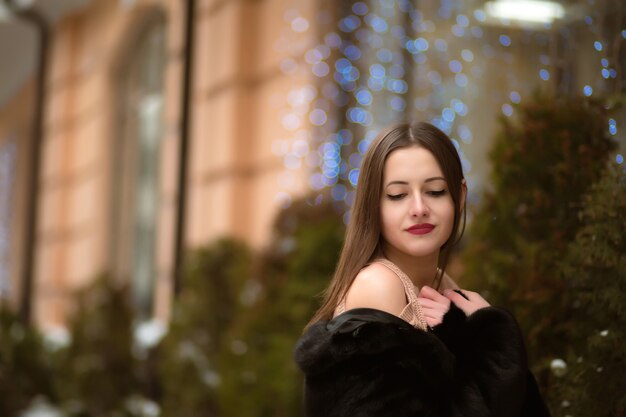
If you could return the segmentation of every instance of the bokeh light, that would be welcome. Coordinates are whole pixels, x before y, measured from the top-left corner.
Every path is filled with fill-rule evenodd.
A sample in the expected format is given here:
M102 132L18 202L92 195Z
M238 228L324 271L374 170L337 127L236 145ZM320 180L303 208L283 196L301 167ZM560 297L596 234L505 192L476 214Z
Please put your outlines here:
M511 21L494 21L481 9L444 0L431 8L415 9L411 1L372 0L354 2L336 22L331 19L335 11L322 11L318 17L324 31L317 36L317 43L281 61L280 68L286 74L303 74L308 70L315 88L301 92L289 101L290 109L282 114L282 124L289 132L300 132L309 124L321 132L312 139L278 140L272 146L272 152L284 158L285 168L292 169L303 164L315 168L308 181L315 190L331 187L332 200L351 205L363 155L378 130L392 122L412 117L430 121L452 137L459 152L466 175L473 167L465 152L482 139L480 116L486 107L507 117L514 117L516 107L537 90L552 88L564 76L556 64L562 58L555 56L550 31L557 27L549 24L519 31ZM585 27L560 26L559 31L563 37L573 36L575 30L587 31L585 47L596 66L584 74L584 82L575 86L579 94L588 97L601 95L618 75L619 65L611 60L609 40L601 35L599 16L590 11L583 19ZM293 9L284 15L294 33L311 34L311 23ZM617 120L609 119L608 132L615 137L618 133ZM534 52L524 52L524 70L517 63L521 49ZM284 50L292 50L288 41L276 43ZM626 28L616 35L626 38ZM622 164L622 153L615 160ZM472 182L481 178L473 175Z

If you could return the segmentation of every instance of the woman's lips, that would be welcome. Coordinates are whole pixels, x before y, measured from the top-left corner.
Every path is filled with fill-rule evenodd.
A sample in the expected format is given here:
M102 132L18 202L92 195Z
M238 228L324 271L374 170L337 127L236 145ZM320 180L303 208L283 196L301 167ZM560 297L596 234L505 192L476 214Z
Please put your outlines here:
M421 235L429 233L433 230L435 226L431 224L426 223L424 224L420 224L409 227L406 231L412 234L417 235Z

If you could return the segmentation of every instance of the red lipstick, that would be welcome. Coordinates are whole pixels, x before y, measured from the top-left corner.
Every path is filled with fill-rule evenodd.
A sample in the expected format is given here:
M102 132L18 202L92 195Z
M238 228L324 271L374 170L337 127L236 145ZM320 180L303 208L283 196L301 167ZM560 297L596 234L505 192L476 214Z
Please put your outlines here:
M424 224L417 224L410 227L406 229L406 231L412 234L417 235L421 235L429 233L433 230L435 226L431 224L427 223L422 223Z

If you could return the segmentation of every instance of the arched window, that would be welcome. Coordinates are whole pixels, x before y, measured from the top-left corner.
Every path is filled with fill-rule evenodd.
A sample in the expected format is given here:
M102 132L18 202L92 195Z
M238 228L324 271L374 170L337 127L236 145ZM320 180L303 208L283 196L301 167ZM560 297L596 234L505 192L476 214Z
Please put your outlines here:
M160 210L160 154L163 135L163 99L164 69L166 61L165 44L165 21L161 15L156 15L146 22L129 49L120 71L119 86L118 116L120 121L114 160L114 179L113 188L115 232L112 241L113 266L116 276L130 280L133 302L140 316L148 317L152 315L155 284L158 272L156 258L157 228Z

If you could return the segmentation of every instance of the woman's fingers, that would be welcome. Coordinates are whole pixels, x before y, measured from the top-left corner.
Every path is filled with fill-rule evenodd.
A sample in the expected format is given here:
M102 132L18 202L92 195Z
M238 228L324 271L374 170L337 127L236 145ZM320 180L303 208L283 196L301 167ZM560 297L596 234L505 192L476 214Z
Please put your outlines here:
M441 323L441 319L436 318L427 316L424 316L424 318L428 326L432 327L431 328L436 326Z
M439 315L443 316L448 310L449 309L444 306L440 306L440 305L430 307L420 303L421 307L422 310L424 314L430 314Z
M423 286L418 297L418 302L421 306L422 312L426 321L429 326L433 327L441 323L445 314L449 310L450 300L440 294L435 290L427 286Z
M469 291L463 290L463 292L467 297L471 303L475 304L480 308L487 307L491 305L478 293L473 291Z
M451 300L456 305L468 316L472 314L477 310L486 307L491 305L479 294L475 292L471 291L462 290L463 294L467 297L467 299L457 292L452 290L444 290L444 296Z
M458 307L468 315L469 315L467 311L470 306L470 301L465 299L462 295L452 290L445 290L443 294L446 297Z
M446 310L449 308L450 300L444 297L445 298L445 302L439 302L424 298L418 298L418 301L423 308L435 309Z
M420 291L418 297L419 298L424 298L428 299L449 305L449 300L437 291L431 287L427 286L423 286Z
M421 288L418 298L418 301L421 307L424 318L430 327L434 327L443 322L443 318L449 309L450 302L454 302L468 317L478 309L490 306L488 302L476 292L464 290L453 290L449 289L444 291L443 295L429 286L425 286Z

